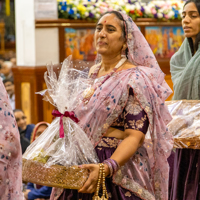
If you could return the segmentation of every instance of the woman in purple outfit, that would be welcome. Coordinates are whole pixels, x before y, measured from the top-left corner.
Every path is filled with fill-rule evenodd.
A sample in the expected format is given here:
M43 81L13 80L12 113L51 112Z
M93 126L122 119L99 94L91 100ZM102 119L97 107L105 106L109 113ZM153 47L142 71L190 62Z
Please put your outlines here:
M184 32L186 38L178 51L172 56L170 63L170 68L172 76L172 80L174 85L174 100L182 100L180 99L195 100L200 99L200 58L200 0L190 0L185 3L182 14L182 25ZM170 200L196 200L200 199L200 150L188 149L176 149L175 157L174 162L174 169L172 185L171 194Z
M112 11L104 14L99 20L97 24L94 38L97 52L96 64L90 70L89 74L90 78L94 79L94 84L82 101L75 110L76 115L80 121L79 124L88 136L96 151L99 158L100 162L104 163L106 178L106 186L109 200L138 200L142 199L149 200L168 200L168 182L169 168L167 160L173 146L173 142L172 135L167 131L166 124L172 119L164 104L165 100L169 95L171 91L164 79L164 75L159 66L148 44L140 31L131 18L121 12ZM89 170L90 174L87 181L79 191L73 190L65 190L54 188L51 196L51 200L91 200L97 187L98 176L99 172L99 165L94 164L80 166ZM148 140L144 143L146 133L149 127Z

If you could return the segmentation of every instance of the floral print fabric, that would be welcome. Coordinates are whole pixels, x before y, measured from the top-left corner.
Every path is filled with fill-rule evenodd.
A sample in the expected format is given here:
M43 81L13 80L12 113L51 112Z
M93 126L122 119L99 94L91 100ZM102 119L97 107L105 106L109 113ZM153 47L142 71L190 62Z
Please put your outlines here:
M123 131L126 129L132 129L140 131L142 131L145 135L148 129L149 123L147 116L147 115L140 105L136 98L134 96L132 88L130 88L129 91L129 95L128 100L124 109L123 110L122 114L117 118L111 126L112 127L120 130Z
M0 200L23 200L22 187L22 155L20 143L20 139L18 130L14 116L9 101L7 94L1 79L0 80Z

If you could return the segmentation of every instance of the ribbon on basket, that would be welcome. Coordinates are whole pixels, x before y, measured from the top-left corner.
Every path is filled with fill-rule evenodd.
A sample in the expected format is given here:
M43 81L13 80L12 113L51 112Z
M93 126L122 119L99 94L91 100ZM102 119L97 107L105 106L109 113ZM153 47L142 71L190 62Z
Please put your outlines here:
M53 116L56 117L60 117L60 138L64 138L64 132L63 121L63 117L68 117L73 120L73 121L77 123L79 122L78 118L76 118L74 113L72 110L71 112L65 111L65 113L63 114L61 113L57 110L53 110L52 113Z

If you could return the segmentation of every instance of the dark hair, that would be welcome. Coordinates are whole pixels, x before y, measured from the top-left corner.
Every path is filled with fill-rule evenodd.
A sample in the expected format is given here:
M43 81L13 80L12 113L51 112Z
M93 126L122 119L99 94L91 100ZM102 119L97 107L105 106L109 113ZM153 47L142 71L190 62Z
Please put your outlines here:
M126 30L127 26L126 22L122 16L118 11L112 10L114 11L108 11L102 14L98 20L97 24L101 18L105 15L108 14L113 14L122 22L121 25L122 32L122 36L126 41L127 39L127 33L126 35L127 31ZM126 55L127 59L128 57L128 47L125 51Z
M14 108L13 113L17 112L21 112L24 113L23 110L19 109L15 109Z
M14 84L14 82L12 78L7 78L3 80L3 84L7 83L8 82L12 82L10 83Z
M200 32L199 32L196 37L195 42L195 44L193 44L193 42L192 38L187 38L193 55L196 49L196 51L198 50L198 46L200 42ZM189 0L185 3L184 7L189 3L194 3L198 11L198 12L200 16L200 0Z

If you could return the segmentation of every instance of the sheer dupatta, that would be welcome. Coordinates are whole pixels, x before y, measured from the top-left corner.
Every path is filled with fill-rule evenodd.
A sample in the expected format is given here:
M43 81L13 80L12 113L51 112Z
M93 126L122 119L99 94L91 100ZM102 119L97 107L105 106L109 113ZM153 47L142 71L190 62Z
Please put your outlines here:
M172 75L172 79L174 86L174 94L173 99L176 100L185 99L192 100L196 100L200 99L200 76L199 78L200 70L200 44L196 53L192 56L191 50L188 42L187 38L186 38L178 51L173 56L170 61L170 70Z

